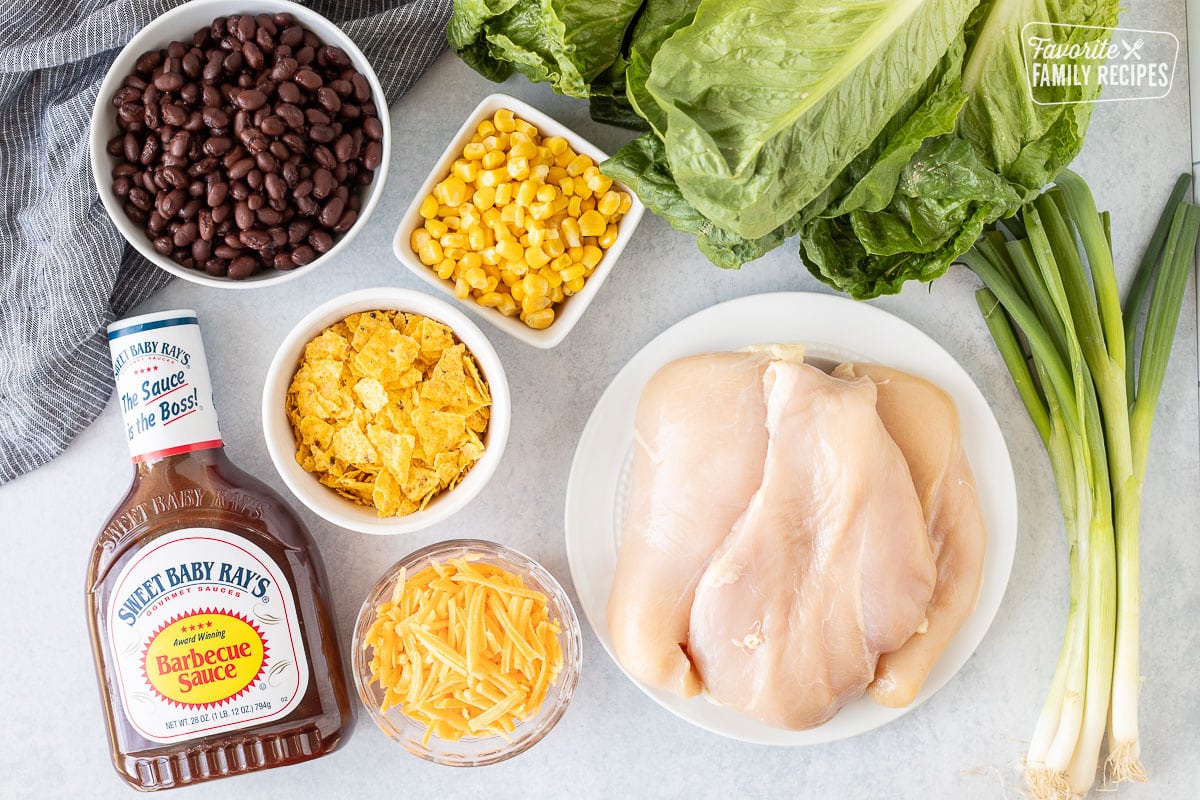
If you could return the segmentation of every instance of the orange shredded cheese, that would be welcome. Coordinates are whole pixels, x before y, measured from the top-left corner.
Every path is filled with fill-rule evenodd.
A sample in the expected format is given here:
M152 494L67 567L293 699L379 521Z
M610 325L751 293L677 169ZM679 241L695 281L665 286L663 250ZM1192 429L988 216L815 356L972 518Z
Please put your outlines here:
M465 736L496 735L508 739L518 722L534 717L563 666L559 622L549 617L546 595L526 586L522 578L497 566L479 561L477 556L466 556L426 567L410 578L401 574L389 600L377 606L375 618L362 644L373 649L370 678L384 690L381 711L398 706L402 712L426 726L425 743L433 736L454 742Z

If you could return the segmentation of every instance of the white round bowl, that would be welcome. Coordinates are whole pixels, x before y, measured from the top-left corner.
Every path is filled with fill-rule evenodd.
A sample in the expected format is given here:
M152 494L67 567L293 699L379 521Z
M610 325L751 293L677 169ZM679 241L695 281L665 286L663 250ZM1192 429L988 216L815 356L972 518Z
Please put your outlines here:
M298 500L324 519L341 527L369 534L397 534L413 532L439 523L467 505L481 491L496 470L502 458L510 427L511 401L507 380L497 353L480 329L458 310L446 302L420 292L395 288L373 288L347 293L326 302L304 317L283 340L267 371L262 400L262 424L267 447L275 468ZM472 354L488 386L492 397L491 416L483 440L486 451L455 487L432 498L424 509L405 516L379 517L375 508L355 503L326 486L297 463L295 435L285 410L287 392L307 343L329 327L353 313L375 310L396 310L417 313L447 325Z
M350 38L335 24L315 11L287 0L193 0L163 14L147 25L128 42L110 67L101 85L93 111L90 132L90 156L93 178L108 215L127 241L148 260L175 276L207 286L238 289L277 284L309 273L336 257L366 224L383 191L391 148L391 134L387 100L371 64ZM323 43L341 48L347 53L353 65L368 81L383 129L382 145L383 157L366 194L357 221L350 229L336 239L333 247L306 265L290 270L264 270L244 280L210 276L200 270L190 269L157 252L146 230L125 216L121 201L112 190L112 171L117 159L106 151L107 143L119 130L112 99L126 77L133 72L138 57L146 51L165 47L174 40L189 40L195 31L207 26L218 17L251 13L284 13L291 13L298 22L316 34Z

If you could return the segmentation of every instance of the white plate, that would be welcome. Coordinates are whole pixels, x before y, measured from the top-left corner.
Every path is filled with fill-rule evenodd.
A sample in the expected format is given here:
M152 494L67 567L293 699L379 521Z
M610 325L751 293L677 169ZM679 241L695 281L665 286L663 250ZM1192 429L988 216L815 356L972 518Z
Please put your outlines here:
M568 484L565 520L566 548L570 570L583 613L607 652L615 660L605 611L615 569L620 521L628 488L635 410L645 383L665 363L687 355L731 349L762 342L804 342L812 356L875 362L903 370L935 382L955 400L961 418L963 446L974 473L989 537L979 603L938 661L912 705L899 709L882 707L865 697L850 703L830 722L809 731L789 731L768 726L699 696L689 700L634 682L661 706L698 727L735 739L768 745L806 745L834 741L863 733L900 717L935 693L960 669L981 642L1000 605L1013 563L1017 526L1017 499L1011 463L997 420L968 374L933 340L909 324L873 306L828 294L780 293L751 296L716 305L682 320L651 341L620 371L599 400L583 432L574 457Z

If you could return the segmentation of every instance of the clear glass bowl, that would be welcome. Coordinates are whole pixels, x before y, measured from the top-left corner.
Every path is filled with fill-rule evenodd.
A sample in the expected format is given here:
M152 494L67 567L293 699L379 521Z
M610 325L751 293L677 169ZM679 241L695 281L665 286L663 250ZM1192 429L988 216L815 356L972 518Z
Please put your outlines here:
M375 585L362 606L353 633L352 655L354 680L359 697L371 717L387 735L413 754L432 762L449 766L482 766L506 760L527 750L539 741L554 727L565 711L577 683L582 659L582 646L579 622L569 599L556 579L541 565L518 551L484 540L459 539L436 543L418 550L393 565ZM376 607L390 598L401 569L411 576L432 563L440 563L470 554L523 578L527 586L546 594L549 617L558 621L561 631L559 635L563 664L555 683L551 685L537 714L517 724L509 742L499 736L465 737L457 742L433 736L424 744L425 725L407 716L396 705L381 713L383 690L371 677L370 663L374 649L364 645L365 636L375 619Z

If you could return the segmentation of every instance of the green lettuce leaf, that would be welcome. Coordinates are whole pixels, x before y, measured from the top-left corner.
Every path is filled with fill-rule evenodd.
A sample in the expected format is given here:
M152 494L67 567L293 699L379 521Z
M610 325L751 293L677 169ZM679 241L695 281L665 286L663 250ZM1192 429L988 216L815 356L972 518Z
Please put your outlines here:
M533 82L548 82L560 93L575 97L588 98L592 92L591 84L620 58L627 29L642 5L641 0L542 0L538 3L518 0L456 0L447 30L447 39L453 51L470 66L491 80L505 80L514 70L525 75Z
M654 56L646 89L665 114L666 159L685 199L713 222L746 238L758 238L783 225L820 195L857 154L867 147L912 94L922 85L960 32L977 0L896 0L886 3L843 4L832 14L827 0L760 0L752 5L736 0L702 0L691 24L673 32Z

